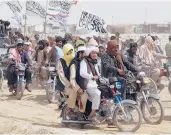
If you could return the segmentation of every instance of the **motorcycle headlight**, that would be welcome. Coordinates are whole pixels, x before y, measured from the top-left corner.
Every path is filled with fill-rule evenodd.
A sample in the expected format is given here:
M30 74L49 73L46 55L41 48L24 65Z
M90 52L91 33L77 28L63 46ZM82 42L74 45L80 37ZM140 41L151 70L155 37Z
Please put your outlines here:
M143 77L143 83L146 84L151 82L149 78L147 77Z

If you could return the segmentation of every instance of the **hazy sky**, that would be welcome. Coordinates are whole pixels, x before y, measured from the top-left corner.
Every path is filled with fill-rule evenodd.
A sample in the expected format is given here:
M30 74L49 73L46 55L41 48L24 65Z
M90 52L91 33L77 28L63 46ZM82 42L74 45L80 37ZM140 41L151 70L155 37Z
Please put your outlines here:
M144 1L140 0L132 1L128 1L118 0L120 1L112 0L108 1L108 0L101 1L97 0L79 0L79 3L71 8L70 17L68 18L68 22L69 24L73 24L77 23L82 9L93 13L103 18L107 24L130 24L143 23L146 19L147 23L162 23L171 22L171 1L151 1ZM2 0L0 0L0 18L7 19L9 19L12 15L12 13L8 6L4 4ZM44 20L37 17L30 17L29 15L27 23L30 24L41 24ZM44 8L46 4L46 0L42 0L40 1L39 1ZM20 2L24 9L25 7L25 1L23 0L21 1ZM113 17L113 22L112 19L112 15Z

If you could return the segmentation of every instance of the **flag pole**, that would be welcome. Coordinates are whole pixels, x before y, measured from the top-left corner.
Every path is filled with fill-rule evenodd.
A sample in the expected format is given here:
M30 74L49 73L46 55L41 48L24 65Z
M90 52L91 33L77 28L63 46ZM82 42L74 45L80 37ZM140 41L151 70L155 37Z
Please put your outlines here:
M25 5L26 9L24 19L25 19L24 28L24 36L26 36L26 21L27 9L27 0L26 1Z
M46 11L44 23L44 35L46 39L46 33L47 35L46 31L47 19L47 12L48 4L48 0L46 0Z

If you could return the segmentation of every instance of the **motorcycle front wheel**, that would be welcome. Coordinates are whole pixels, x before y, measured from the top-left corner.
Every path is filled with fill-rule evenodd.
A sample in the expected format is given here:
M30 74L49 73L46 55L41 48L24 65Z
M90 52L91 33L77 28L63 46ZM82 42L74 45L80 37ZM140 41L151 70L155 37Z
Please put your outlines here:
M142 114L145 121L149 124L154 124L152 125L159 124L162 122L162 121L164 117L164 110L159 100L158 100L154 98L151 97L147 99L147 103L144 101L142 101L141 106Z
M18 100L22 100L21 99L23 96L25 88L25 84L23 80L21 79L20 79L17 85L16 93L16 97Z
M55 98L55 90L53 90L53 84L47 84L45 87L46 92L46 96L49 103L54 103L55 101L54 102Z
M142 119L141 112L137 105L136 105L129 103L125 103L121 105L122 107L119 106L115 109L113 117L113 123L120 131L125 132L133 132L137 131L140 127L142 123Z
M171 81L169 81L168 88L169 93L171 94Z

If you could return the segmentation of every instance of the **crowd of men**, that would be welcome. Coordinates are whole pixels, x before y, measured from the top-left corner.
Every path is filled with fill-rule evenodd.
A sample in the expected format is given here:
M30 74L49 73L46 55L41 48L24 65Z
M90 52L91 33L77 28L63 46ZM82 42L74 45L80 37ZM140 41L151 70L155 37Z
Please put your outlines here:
M137 41L131 39L122 41L118 32L116 35L111 37L106 44L98 44L97 40L92 37L85 39L67 34L63 37L59 36L53 37L48 37L47 40L41 40L39 35L35 35L33 40L27 37L23 37L22 34L16 34L12 41L15 46L6 46L9 50L9 65L7 71L7 76L9 88L9 91L12 92L16 86L16 80L15 66L21 63L28 64L25 73L26 85L26 89L31 93L30 85L32 81L32 77L33 61L37 63L41 81L43 82L48 80L48 73L46 69L45 65L49 63L55 63L56 67L56 71L58 76L58 80L56 85L56 89L64 92L69 98L67 99L68 109L67 115L69 115L75 107L77 96L79 95L81 99L81 103L80 112L84 113L86 106L87 99L90 97L92 104L92 110L90 115L90 119L96 120L96 111L99 107L101 95L101 91L97 89L99 76L102 76L106 78L115 77L122 83L120 91L123 97L124 89L126 84L125 77L126 71L129 70L136 73L143 71L151 77L156 84L159 89L164 88L160 82L160 75L161 59L171 58L171 36L169 36L169 42L166 46L166 56L164 56L160 45L157 37L149 35L142 37Z

